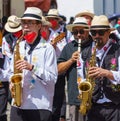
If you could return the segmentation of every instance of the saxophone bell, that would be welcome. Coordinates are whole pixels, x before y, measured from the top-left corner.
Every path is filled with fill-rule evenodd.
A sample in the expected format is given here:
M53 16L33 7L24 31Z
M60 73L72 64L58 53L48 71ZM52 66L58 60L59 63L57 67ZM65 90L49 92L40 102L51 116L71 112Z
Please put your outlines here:
M87 82L81 82L79 86L79 90L83 92L89 92L90 91L92 87L90 82L86 81Z
M22 92L21 94L22 90L22 87L21 89L22 85L21 83L22 79L22 74L18 73L20 74L15 74L11 77L11 81L13 84L13 88L12 92L14 100L14 105L15 105L19 107L21 106L21 102Z
M79 96L80 101L82 98L82 102L81 103L79 112L83 115L85 115L87 111L90 107L89 100L88 102L89 98L89 95L90 97L89 92L91 91L92 87L91 83L87 81L84 81L83 83L82 81L78 87L80 91L81 94Z

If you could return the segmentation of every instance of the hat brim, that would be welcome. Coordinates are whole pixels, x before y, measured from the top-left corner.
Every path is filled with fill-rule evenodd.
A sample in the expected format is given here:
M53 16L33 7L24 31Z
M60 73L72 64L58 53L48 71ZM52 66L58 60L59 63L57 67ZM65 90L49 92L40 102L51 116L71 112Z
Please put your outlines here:
M74 17L82 17L84 15L90 16L92 19L94 16L94 14L87 12L82 12L84 13L79 13Z
M60 20L64 20L60 17L58 16L54 16L50 15L52 16L45 16L46 19L52 18L56 18Z
M89 30L89 29L88 25L78 24L68 24L70 25L66 25L66 29L70 31L71 32L72 32L74 27L84 27L86 29L84 30Z
M19 27L15 28L10 28L7 22L5 25L5 30L9 32L14 33L19 31L22 30L21 24Z
M42 21L42 25L44 26L48 26L51 27L52 25L50 22L46 21Z

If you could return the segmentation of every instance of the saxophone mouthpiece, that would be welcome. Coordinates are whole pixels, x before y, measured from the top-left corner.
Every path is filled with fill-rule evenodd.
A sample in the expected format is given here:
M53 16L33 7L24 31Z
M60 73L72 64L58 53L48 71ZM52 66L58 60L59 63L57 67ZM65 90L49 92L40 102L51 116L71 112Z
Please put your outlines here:
M96 42L94 43L99 43L100 41L100 39L98 38L94 40Z

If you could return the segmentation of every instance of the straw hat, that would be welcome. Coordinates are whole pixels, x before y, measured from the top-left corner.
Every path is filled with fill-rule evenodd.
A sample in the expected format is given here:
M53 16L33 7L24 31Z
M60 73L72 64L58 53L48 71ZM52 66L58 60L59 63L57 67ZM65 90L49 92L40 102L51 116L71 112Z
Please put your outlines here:
M88 10L85 10L81 12L76 15L75 17L81 17L85 15L90 16L92 19L94 16L94 14Z
M36 7L27 7L27 8L23 15L21 19L24 20L25 19L36 20L41 21L42 19L42 13L41 9L40 9Z
M18 17L14 15L11 15L8 19L6 24L5 25L5 30L12 33L17 32L21 30L22 30L22 29L19 19L18 21Z
M74 24L70 24L66 25L66 27L68 30L72 32L73 27L77 27L78 26L83 27L87 30L89 30L89 25L87 24L87 20L83 17L77 17L77 19L76 17L73 23Z
M52 26L50 22L46 20L44 16L42 16L42 24L43 26L47 26L51 27Z
M59 20L63 20L62 19L59 15L59 13L57 9L51 9L47 12L49 13L46 15L47 20L49 18L58 18Z
M94 30L105 29L110 29L112 31L116 29L110 27L109 21L107 17L108 16L102 15L98 16L94 16L94 17L91 24L90 30Z

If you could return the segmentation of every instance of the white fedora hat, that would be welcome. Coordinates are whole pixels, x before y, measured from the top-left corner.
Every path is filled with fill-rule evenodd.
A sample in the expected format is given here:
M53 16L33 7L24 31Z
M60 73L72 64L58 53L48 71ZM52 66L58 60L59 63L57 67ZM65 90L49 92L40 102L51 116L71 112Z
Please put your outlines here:
M77 19L76 17L73 23L74 24L70 24L66 25L66 27L68 30L72 32L73 27L77 27L78 26L83 27L87 30L89 30L89 25L87 24L87 20L83 17L77 17Z
M59 18L57 19L62 20L62 18L61 18L57 9L51 9L48 11L48 15L47 13L46 18Z
M115 28L111 28L110 25L109 21L107 17L108 16L102 15L98 16L94 16L94 17L91 24L90 29L91 30L95 30L104 29L108 29L112 31L116 29Z
M42 19L42 13L41 9L40 9L36 7L27 7L27 8L24 13L22 17L21 18L22 20L26 19L35 20L41 21Z
M48 22L44 16L42 16L42 24L43 26L47 26L51 27L52 25L49 21Z
M81 12L74 16L77 17L81 17L85 15L90 16L92 19L94 17L94 13L92 13L92 12L88 10L85 10Z
M17 32L21 30L22 30L21 24L17 16L13 15L9 16L6 24L5 25L5 30L12 33Z

